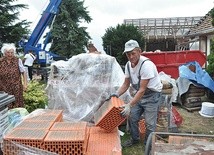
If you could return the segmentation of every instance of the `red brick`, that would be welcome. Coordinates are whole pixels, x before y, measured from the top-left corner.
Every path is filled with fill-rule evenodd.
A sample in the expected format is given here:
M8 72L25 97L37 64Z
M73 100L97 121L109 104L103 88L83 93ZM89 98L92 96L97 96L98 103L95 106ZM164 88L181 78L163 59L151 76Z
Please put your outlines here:
M95 122L95 125L100 127L106 130L106 132L110 132L121 124L126 118L121 116L120 112L123 110L119 107L125 103L122 100L116 97L112 97L112 98L104 103L98 110L95 114L94 118Z

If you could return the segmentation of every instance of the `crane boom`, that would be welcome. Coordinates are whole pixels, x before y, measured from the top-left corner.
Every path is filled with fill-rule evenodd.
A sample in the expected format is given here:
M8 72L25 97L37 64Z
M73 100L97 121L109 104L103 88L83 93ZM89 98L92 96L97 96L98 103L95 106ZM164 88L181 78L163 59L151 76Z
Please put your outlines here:
M41 44L38 44L39 41L48 25L50 25L52 21L53 23L54 17L58 12L60 4L61 4L62 0L50 0L49 4L48 5L42 15L39 21L34 29L27 42L23 42L23 40L21 40L19 44L23 47L25 53L26 53L30 50L33 50L37 56L38 62L38 63L42 64L40 63L46 64L49 57L59 57L59 56L46 50L41 48ZM47 45L43 46L46 47L46 46Z

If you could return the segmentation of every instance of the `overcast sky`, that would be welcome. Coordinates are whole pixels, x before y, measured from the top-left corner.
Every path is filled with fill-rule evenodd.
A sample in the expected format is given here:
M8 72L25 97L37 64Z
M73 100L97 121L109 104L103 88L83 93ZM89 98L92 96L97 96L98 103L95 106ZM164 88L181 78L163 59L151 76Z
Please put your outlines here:
M105 34L105 30L110 27L114 27L118 24L122 24L125 19L152 18L156 18L179 17L186 17L199 16L203 16L211 10L214 6L214 0L85 0L84 6L88 8L89 14L92 18L92 22L88 24L84 24L84 26L88 27L87 31L90 35L92 37L92 41L99 51L102 51L102 41L101 37ZM29 5L29 10L24 10L21 14L21 19L26 19L29 21L33 22L31 28L32 30L36 25L46 7L50 0L19 0L18 3L25 4Z

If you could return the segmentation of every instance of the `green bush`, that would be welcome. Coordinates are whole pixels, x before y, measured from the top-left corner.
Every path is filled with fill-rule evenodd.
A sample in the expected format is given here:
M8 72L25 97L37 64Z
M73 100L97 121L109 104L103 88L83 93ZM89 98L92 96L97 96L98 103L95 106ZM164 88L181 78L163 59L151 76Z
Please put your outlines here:
M207 59L208 63L208 65L206 69L207 73L212 77L214 77L214 53L210 53L212 54L208 55Z
M23 95L24 97L24 101L25 107L28 111L29 113L33 111L38 108L45 108L46 104L47 106L48 100L48 99L45 93L45 89L46 85L43 83L35 80L28 82L28 87L26 93L25 91Z

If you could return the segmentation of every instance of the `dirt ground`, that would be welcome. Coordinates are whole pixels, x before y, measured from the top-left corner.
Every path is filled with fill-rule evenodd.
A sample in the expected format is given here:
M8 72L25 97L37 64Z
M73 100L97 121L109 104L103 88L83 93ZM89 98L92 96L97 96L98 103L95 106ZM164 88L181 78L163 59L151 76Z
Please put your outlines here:
M183 121L179 128L178 127L179 132L184 133L190 133L203 134L214 135L214 118L210 118L204 117L199 114L200 109L198 110L193 111L189 111L183 108L179 105L175 104L177 105L174 105L182 117L183 119Z

